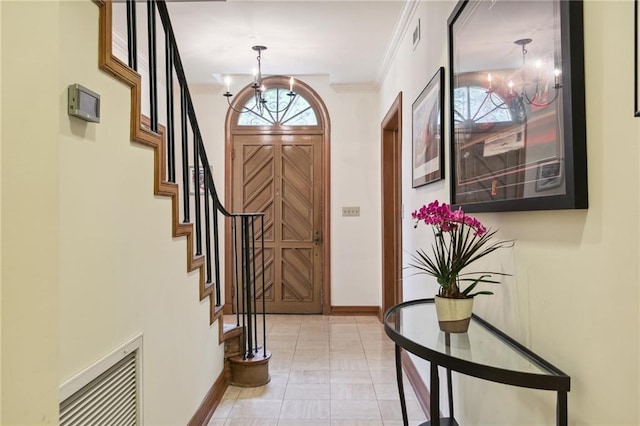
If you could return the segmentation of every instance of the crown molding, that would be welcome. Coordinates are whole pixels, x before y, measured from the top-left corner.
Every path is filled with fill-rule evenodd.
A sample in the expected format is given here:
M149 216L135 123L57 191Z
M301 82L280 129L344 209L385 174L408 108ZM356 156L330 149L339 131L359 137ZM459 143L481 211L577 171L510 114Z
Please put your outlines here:
M400 17L396 26L390 43L385 53L384 58L379 69L376 81L378 86L381 86L383 81L386 77L398 51L400 45L412 21L416 11L419 5L420 1L414 1L410 0L405 2Z

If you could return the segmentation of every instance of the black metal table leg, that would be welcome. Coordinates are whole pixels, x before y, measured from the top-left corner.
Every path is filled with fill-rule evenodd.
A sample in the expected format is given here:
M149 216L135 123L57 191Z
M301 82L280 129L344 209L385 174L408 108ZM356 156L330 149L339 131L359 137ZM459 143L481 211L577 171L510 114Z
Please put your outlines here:
M396 374L400 400L403 422L403 426L408 426L408 418L404 391L403 382L402 372L401 355L401 350L400 346L396 344L395 347Z
M449 418L453 419L455 418L454 413L453 395L452 384L452 377L451 370L447 368L447 385L448 391L449 413Z
M567 426L568 422L567 396L567 392L559 391L557 397L557 426Z
M439 399L439 385L438 366L435 362L430 362L430 426L440 426Z

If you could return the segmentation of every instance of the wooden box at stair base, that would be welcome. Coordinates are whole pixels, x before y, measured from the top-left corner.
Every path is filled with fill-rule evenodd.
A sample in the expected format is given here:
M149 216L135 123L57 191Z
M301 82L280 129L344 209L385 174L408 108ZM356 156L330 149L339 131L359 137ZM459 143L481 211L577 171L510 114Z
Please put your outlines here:
M261 350L252 358L243 359L242 355L230 358L231 376L231 384L240 387L257 387L269 383L270 379L268 364L272 354L268 350L265 355Z

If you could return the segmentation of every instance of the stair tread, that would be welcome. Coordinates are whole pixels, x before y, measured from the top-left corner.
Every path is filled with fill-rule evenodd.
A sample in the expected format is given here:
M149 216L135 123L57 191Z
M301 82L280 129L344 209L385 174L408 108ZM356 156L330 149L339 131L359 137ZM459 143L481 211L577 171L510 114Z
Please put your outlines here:
M239 327L235 324L223 324L223 333L227 333L227 332L231 331L237 327Z

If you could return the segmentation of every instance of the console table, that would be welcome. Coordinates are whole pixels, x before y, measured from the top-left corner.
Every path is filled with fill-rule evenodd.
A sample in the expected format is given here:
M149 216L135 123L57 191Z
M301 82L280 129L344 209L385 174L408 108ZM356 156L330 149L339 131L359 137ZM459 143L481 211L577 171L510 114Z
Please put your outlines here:
M528 388L557 391L556 421L558 426L566 426L568 421L567 404L567 394L570 389L570 377L484 320L473 314L468 333L454 334L445 333L439 330L433 299L423 299L402 303L392 307L384 314L384 328L386 333L395 343L396 372L404 425L408 425L408 420L402 379L401 348L421 358L430 362L430 420L420 426L458 425L454 417L451 376L451 371L495 382ZM438 371L439 366L446 368L450 418L440 418L439 376Z

